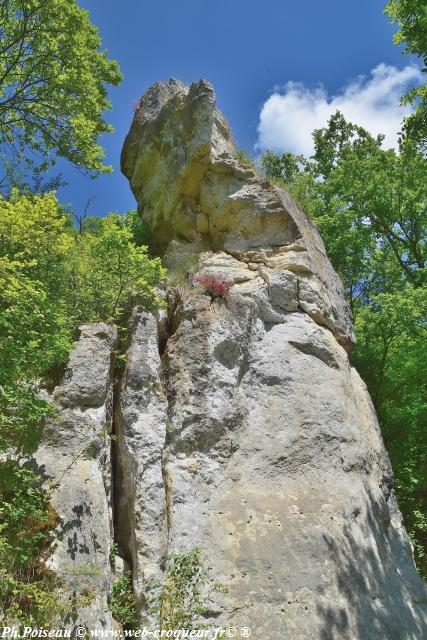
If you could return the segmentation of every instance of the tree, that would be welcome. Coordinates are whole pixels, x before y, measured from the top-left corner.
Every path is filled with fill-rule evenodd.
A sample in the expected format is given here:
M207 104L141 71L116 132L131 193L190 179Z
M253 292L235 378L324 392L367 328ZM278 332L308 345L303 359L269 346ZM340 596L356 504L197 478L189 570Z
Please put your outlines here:
M367 384L378 414L384 439L392 461L399 504L415 548L418 569L427 576L427 450L424 431L427 414L425 381L427 377L426 331L425 313L427 298L425 285L427 248L427 162L410 136L403 138L398 151L382 149L383 136L374 137L361 127L348 123L338 111L329 121L327 126L314 132L315 153L310 160L288 154L277 156L270 152L264 156L263 165L268 176L293 194L311 214L319 227L330 259L342 279L354 314L358 344L351 358Z
M427 410L427 334L425 319L425 311L427 307L427 292L426 288L403 285L401 289L394 287L390 293L380 293L368 304L358 306L356 314L356 329L358 344L353 357L353 361L369 387L378 415L386 447L390 456L394 473L397 498L409 533L413 542L418 569L422 575L427 576L427 444L425 433Z
M48 555L52 531L57 524L57 517L50 503L50 495L34 468L31 457L43 439L45 418L55 415L55 409L40 393L40 387L51 383L66 362L71 344L80 323L97 320L117 320L133 299L152 307L160 303L154 286L164 275L160 260L148 257L146 245L137 245L133 233L140 239L139 228L134 212L123 216L111 215L79 230L72 225L72 218L58 202L54 194L22 195L15 191L8 200L0 196L0 623L49 625L71 613L59 598L60 590L57 577L45 567L44 560ZM54 429L55 420L50 420Z
M90 22L88 12L79 7L75 0L0 0L0 144L10 158L22 156L32 162L37 158L44 161L37 169L43 169L56 155L67 159L76 165L93 173L109 171L109 167L103 165L103 151L97 140L101 134L112 131L112 127L105 122L102 114L110 105L107 95L106 84L117 85L122 77L117 63L108 59L106 53L100 50L101 41L97 29Z
M317 192L321 198L316 209L316 218L324 233L332 239L329 227L330 220L347 218L346 233L353 237L352 248L357 247L359 269L355 271L351 285L359 289L367 284L365 264L368 258L370 271L375 257L380 250L383 258L391 253L404 278L417 286L424 282L425 274L427 218L427 166L422 155L410 140L403 141L398 154L392 149L386 150L382 148L383 135L373 137L363 128L346 122L342 115L338 112L329 119L328 127L313 132L315 152L309 169L317 183ZM341 256L334 254L334 261L347 263L346 250L343 246Z
M393 22L397 23L400 28L394 37L395 43L399 45L405 42L405 52L421 58L423 65L423 72L427 73L427 7L424 0L390 0L386 6L385 11ZM408 92L403 98L404 103L416 105L416 111L406 119L406 131L413 139L418 141L424 150L427 142L427 82Z
M91 224L91 219L87 219L83 227L83 234L75 234L73 246L70 251L68 266L68 283L67 291L69 315L75 323L102 319L116 322L126 306L136 295L145 306L152 307L158 306L160 302L154 287L165 276L165 271L162 267L160 258L149 258L147 246L136 244L133 237L134 215L132 211L128 215L111 214L103 219L97 219L97 224Z
M59 288L64 285L64 267L70 242L67 233L69 223L53 195L41 197L20 197L15 193L10 201L0 197L0 385L1 389L0 406L0 452L11 449L22 453L30 453L36 449L42 436L41 419L49 410L48 404L38 396L35 383L44 373L66 360L71 340L71 328L68 321L65 302Z

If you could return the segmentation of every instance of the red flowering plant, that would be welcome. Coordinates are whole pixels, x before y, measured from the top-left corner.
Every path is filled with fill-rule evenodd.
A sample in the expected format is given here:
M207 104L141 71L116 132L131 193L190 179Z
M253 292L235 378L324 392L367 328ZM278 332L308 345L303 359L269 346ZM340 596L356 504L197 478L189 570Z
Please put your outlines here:
M234 283L226 280L218 276L210 275L198 275L195 279L196 282L204 287L206 292L212 299L217 298L225 298Z

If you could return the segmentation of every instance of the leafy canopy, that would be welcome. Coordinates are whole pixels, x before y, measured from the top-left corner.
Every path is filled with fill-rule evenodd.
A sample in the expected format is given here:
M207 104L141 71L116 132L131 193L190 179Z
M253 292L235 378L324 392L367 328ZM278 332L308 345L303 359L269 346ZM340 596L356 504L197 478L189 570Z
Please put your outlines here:
M390 0L386 6L385 11L393 22L397 23L400 27L394 38L396 44L405 44L405 52L420 57L423 65L423 74L427 73L427 6L424 0ZM407 119L406 126L410 137L420 142L422 148L426 149L427 137L427 82L414 88L403 97L404 103L416 104L416 111Z
M87 219L79 231L74 227L70 216L59 204L54 194L40 196L20 195L16 190L8 200L0 196L0 621L5 623L52 624L70 613L60 602L60 587L54 574L45 568L44 559L48 555L52 529L56 526L56 516L50 505L50 496L31 466L31 455L42 441L47 417L52 429L55 422L54 409L40 393L40 386L52 383L61 374L79 323L101 320L117 321L133 299L152 308L160 303L154 287L164 275L160 260L149 258L146 246L140 244L142 229L134 211L124 216L112 214L102 219Z
M32 153L46 162L57 155L69 160L76 165L95 173L109 171L109 167L103 165L104 150L97 142L99 135L112 131L112 127L105 122L102 114L110 105L107 95L106 84L117 85L122 78L117 62L108 59L106 53L100 50L101 43L97 28L90 22L88 12L78 6L76 0L0 0L0 147L7 150L10 157L28 156ZM47 164L42 164L40 168L46 168Z
M70 215L60 206L54 194L39 196L20 195L15 191L10 199L0 198L0 452L10 448L27 453L35 449L41 434L40 417L48 411L47 403L39 396L34 381L55 376L65 362L77 328L81 323L101 320L116 321L134 297L147 306L154 307L160 303L154 287L165 275L159 258L150 259L145 245L136 244L134 234L142 235L134 212L124 216L113 214L86 224L80 232L72 226Z

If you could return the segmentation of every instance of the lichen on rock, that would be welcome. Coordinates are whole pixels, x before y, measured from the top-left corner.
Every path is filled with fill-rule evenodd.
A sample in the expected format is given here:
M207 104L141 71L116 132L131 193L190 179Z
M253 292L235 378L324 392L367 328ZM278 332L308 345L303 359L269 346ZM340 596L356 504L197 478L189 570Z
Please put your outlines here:
M212 86L204 80L187 87L174 79L167 83L157 83L147 91L141 99L122 151L122 171L128 178L140 211L152 234L154 248L162 254L173 239L183 239L191 243L200 238L207 249L225 252L245 263L294 272L303 283L300 304L309 315L332 330L340 343L349 348L355 342L350 311L346 303L342 284L328 261L323 243L316 227L293 199L252 168L240 161L226 121L215 105L215 96Z

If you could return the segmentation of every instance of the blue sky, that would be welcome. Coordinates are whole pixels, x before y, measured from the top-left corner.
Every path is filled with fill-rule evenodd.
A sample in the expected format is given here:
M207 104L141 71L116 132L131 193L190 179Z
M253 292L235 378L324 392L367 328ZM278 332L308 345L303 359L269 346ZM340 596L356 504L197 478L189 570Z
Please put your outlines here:
M363 102L354 114L393 129L401 83L411 75L411 70L402 71L410 62L392 42L393 29L383 11L383 0L262 0L79 0L100 30L104 48L120 63L124 76L122 84L110 92L113 109L105 115L117 133L103 137L107 162L113 165L114 173L91 181L68 164L60 162L60 168L68 185L59 192L60 201L70 202L77 212L81 211L88 199L93 198L89 213L95 216L136 207L126 179L121 176L119 166L120 151L133 115L133 104L153 82L176 77L188 83L202 77L211 81L215 87L218 105L230 122L236 144L253 154L277 139L277 149L308 150L309 141L307 126L316 125L324 117L334 96L338 106L354 104L360 94ZM376 78L372 73L381 64Z

